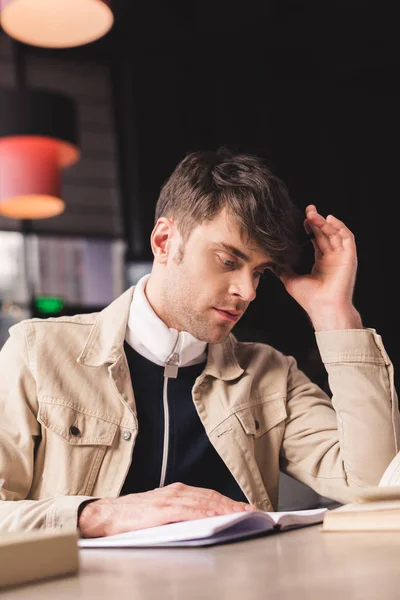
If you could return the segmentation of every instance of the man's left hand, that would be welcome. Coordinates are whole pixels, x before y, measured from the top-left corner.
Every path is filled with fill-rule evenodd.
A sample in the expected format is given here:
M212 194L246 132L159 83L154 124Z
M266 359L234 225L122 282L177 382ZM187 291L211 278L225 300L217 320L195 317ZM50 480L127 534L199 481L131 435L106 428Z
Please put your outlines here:
M281 273L280 278L289 294L299 303L309 316L316 330L351 329L357 329L362 328L361 318L354 306L352 301L357 270L357 252L353 233L348 229L344 223L331 214L325 218L319 214L314 204L306 207L306 217L304 224L306 231L314 235L312 241L315 252L315 262L310 274L298 275L292 271Z

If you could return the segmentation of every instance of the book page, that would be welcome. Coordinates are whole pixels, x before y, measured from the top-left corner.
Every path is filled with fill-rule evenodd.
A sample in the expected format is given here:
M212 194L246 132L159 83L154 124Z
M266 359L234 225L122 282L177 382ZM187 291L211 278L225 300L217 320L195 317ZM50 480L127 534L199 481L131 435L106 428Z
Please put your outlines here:
M355 502L370 502L384 500L400 500L400 453L398 453L389 464L383 474L377 486L372 486L358 489L355 496Z
M325 513L329 509L325 508L320 508L318 509L312 509L295 511L281 512L269 513L274 522L283 528L297 526L312 524L322 522Z
M356 496L356 502L366 502L370 503L375 501L396 500L400 500L400 485L381 486L380 485L376 487L365 488L358 490Z
M348 504L341 507L336 510L339 512L347 512L354 511L358 513L364 512L377 511L394 511L398 512L400 508L400 499L389 500L380 500L380 499L375 502L355 503Z
M379 483L379 487L396 486L400 486L400 451L393 459L388 466L383 474Z

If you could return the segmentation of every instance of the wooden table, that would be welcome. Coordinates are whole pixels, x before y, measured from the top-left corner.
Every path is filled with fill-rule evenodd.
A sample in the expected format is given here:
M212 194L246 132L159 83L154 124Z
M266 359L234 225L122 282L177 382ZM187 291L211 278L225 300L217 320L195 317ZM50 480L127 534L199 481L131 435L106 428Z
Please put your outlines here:
M125 600L207 600L211 598L230 600L274 599L279 600L398 600L400 596L400 533L322 533L319 525L254 539L212 547L164 549L82 549L80 575L2 591L0 600Z

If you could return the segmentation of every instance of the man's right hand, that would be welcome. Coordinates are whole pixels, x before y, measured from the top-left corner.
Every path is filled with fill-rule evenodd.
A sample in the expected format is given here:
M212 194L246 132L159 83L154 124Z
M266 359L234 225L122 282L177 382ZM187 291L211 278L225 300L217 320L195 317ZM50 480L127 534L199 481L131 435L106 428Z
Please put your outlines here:
M234 501L213 490L189 486L181 483L176 483L147 492L132 494L115 498L105 498L88 503L80 513L78 525L82 537L100 537L177 522L205 518L218 515L255 510L254 506L241 502Z

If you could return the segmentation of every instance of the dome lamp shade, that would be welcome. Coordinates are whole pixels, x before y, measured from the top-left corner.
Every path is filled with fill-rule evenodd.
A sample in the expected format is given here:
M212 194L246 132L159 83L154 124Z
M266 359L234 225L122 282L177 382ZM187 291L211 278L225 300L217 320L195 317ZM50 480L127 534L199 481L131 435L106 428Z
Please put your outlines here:
M57 93L39 90L18 90L0 89L0 215L10 218L21 219L40 219L56 216L64 211L65 204L61 197L61 170L74 164L79 159L77 116L75 104L72 99Z
M111 0L0 0L0 23L6 34L20 42L34 46L49 48L69 48L88 44L104 36L111 28L114 22L114 17L111 8Z

